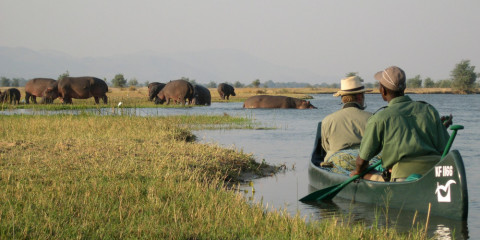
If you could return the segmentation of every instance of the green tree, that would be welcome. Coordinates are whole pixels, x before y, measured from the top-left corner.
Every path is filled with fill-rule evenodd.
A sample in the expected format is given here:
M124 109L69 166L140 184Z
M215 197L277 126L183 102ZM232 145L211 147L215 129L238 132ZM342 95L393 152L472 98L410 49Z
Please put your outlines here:
M137 86L138 84L138 82L136 78L133 78L129 80L128 83L129 86Z
M452 81L448 79L444 79L446 80L441 80L435 83L435 87L442 88L451 88L452 84Z
M359 72L350 72L346 74L347 79L349 77L356 76L361 80L359 81L364 82L364 79L359 76L358 73Z
M236 88L243 88L244 86L244 84L240 83L242 82L237 81L232 85Z
M10 81L11 81L10 79L5 77L1 77L0 82L0 86L5 87L11 86L10 85Z
M423 87L426 88L433 88L435 85L435 83L431 78L427 77L427 78L423 80Z
M147 87L148 86L150 82L148 81L146 81L144 85Z
M420 76L421 75L417 75L413 78L407 79L407 86L410 88L421 88L422 80Z
M69 76L69 71L67 70L66 72L60 75L59 76L57 80L60 80L64 78L65 77L69 77L70 75Z
M474 70L475 70L475 66L471 66L470 64L470 60L463 60L459 63L455 65L457 66L452 70L451 74L452 80L452 88L463 92L471 92L474 90L475 86L475 82L478 75Z
M211 81L205 86L208 88L217 88L217 84L213 81Z
M261 80L257 79L253 81L252 84L255 88L258 88L260 85L260 81Z
M114 78L111 81L113 86L116 87L125 87L125 86L127 82L128 81L124 78L123 74L116 74Z
M20 79L18 78L13 78L11 84L12 87L19 87L20 85Z

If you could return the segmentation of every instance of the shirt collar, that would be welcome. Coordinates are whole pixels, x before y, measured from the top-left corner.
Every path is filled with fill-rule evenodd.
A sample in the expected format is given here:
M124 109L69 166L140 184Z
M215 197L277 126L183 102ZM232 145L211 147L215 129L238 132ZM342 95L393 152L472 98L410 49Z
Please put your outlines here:
M360 106L361 105L355 102L348 102L350 103L345 103L342 108L343 109L351 107L354 107L362 110L364 109Z
M391 100L390 101L388 104L390 106L394 104L405 102L412 101L412 100L409 96L405 95L403 96L396 97Z

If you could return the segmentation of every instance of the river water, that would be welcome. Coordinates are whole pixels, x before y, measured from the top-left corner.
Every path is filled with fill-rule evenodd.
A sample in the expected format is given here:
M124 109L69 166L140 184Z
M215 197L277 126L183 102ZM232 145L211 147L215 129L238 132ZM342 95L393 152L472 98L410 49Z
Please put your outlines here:
M253 118L256 123L265 127L258 130L203 130L194 132L200 142L216 144L226 147L238 149L248 153L253 153L258 162L264 160L269 164L286 166L287 170L273 176L253 180L253 188L247 184L241 186L242 190L248 190L245 194L247 200L257 203L261 203L269 208L284 209L293 215L299 213L307 219L321 220L339 213L349 214L354 220L363 221L368 225L377 222L382 225L396 228L401 231L407 231L411 228L414 217L413 213L391 209L385 214L385 208L368 204L355 203L337 198L333 199L333 204L325 204L311 205L302 203L297 200L310 193L308 178L308 166L313 148L317 124L327 115L341 108L340 99L334 97L330 94L317 94L310 102L319 109L304 110L288 109L242 109L243 103L234 102L220 103L214 103L208 107L182 108L169 108L135 109L133 114L142 116L151 115L189 115L206 114L219 115L228 114L233 116ZM424 94L411 94L413 100L425 101L433 105L439 111L440 115L447 115L451 113L455 124L462 125L466 128L458 133L451 149L459 149L465 163L466 169L469 199L469 216L466 222L449 220L441 217L430 216L428 228L429 235L441 239L473 239L480 234L480 185L475 183L480 182L480 166L478 162L480 158L480 95ZM378 94L367 94L366 101L368 106L366 110L373 112L386 104ZM426 224L426 216L421 214L415 217L416 222ZM29 110L21 110L15 113L29 113ZM6 111L2 114L11 114Z
M236 116L248 116L265 125L276 127L276 130L206 130L194 132L202 142L219 144L228 147L232 147L253 153L258 161L264 160L270 164L285 165L288 170L270 177L253 180L255 192L247 185L242 188L250 191L246 195L250 201L261 202L266 206L285 209L292 215L299 213L309 219L319 219L326 218L339 213L349 214L355 220L361 220L369 224L376 222L396 228L401 231L407 231L411 228L414 214L409 212L389 209L386 217L384 208L367 204L355 203L337 198L333 199L334 204L320 204L315 206L301 203L297 200L310 192L308 178L308 164L313 148L317 124L327 115L341 108L340 99L334 97L330 94L313 95L312 104L319 108L312 110L280 109L242 109L242 103L214 103L211 107L196 109L190 113L199 111L203 113L221 114L225 113ZM480 235L480 187L476 183L480 181L480 164L476 161L480 161L480 95L460 95L442 94L420 95L409 95L414 100L425 101L435 106L441 115L446 115L451 113L454 117L454 124L464 125L465 130L460 130L451 149L459 149L464 160L466 167L469 196L469 217L467 222L456 221L439 217L430 216L428 231L430 236L435 236L439 239L467 239ZM366 96L368 106L366 110L373 112L386 104L378 94L370 94ZM420 214L414 219L425 225L427 216Z

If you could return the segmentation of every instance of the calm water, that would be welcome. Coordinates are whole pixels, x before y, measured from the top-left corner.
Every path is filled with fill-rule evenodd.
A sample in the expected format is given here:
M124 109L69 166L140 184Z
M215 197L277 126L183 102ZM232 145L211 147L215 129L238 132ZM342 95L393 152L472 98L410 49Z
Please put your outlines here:
M400 230L408 230L412 225L413 213L390 209L387 221L382 207L357 203L353 204L346 200L335 198L332 204L320 204L315 206L301 203L298 199L310 193L308 179L308 164L313 147L317 124L327 115L341 108L340 99L329 94L314 95L311 101L318 109L308 110L282 109L242 109L242 103L214 103L209 107L200 107L184 109L136 109L136 115L144 115L211 114L216 115L226 113L233 116L248 117L267 127L276 127L276 130L207 130L194 132L201 142L217 144L224 146L243 150L248 153L253 153L258 161L264 160L269 163L277 165L284 164L288 170L274 176L254 180L254 194L249 186L241 187L250 191L246 194L246 198L255 202L261 202L269 207L284 208L293 215L298 212L309 219L318 219L327 218L336 213L350 213L354 219L364 221L368 224L374 222L377 215L381 224L387 224ZM458 239L473 239L480 234L480 185L476 184L480 179L480 146L480 95L465 95L433 94L431 95L410 95L412 99L426 101L435 106L441 115L454 114L454 124L464 125L465 130L459 131L452 148L460 151L466 166L468 188L469 194L469 217L467 222L456 221L432 216L428 228L431 235L436 234L441 239L450 239L453 234ZM368 106L366 110L373 112L386 104L378 94L369 94L366 98ZM416 220L425 223L426 216L420 215ZM23 112L28 113L28 109Z
M286 208L292 215L299 212L304 216L315 219L321 219L339 212L346 213L351 213L355 220L363 220L369 223L373 222L376 216L380 216L380 223L395 226L400 230L408 230L412 225L413 213L389 209L388 222L383 214L384 209L368 204L351 204L348 200L335 199L333 204L326 204L315 206L301 203L297 200L309 193L308 172L308 164L313 147L317 123L327 115L341 108L339 99L326 94L315 95L311 103L319 108L311 110L277 109L241 109L242 103L215 103L210 108L194 109L208 113L226 113L239 116L251 116L256 120L268 126L276 126L277 130L221 130L199 131L195 134L204 142L220 144L227 147L232 147L253 153L259 161L263 159L272 164L285 164L289 170L271 177L254 180L255 194L250 191L246 194L248 199L278 208ZM454 114L454 124L464 125L466 129L459 132L452 148L459 150L465 162L467 174L467 180L469 192L469 217L467 222L455 221L438 217L430 217L429 231L431 235L436 234L439 239L450 239L453 234L458 239L467 239L472 236L480 236L480 188L477 183L480 179L479 169L480 151L479 145L480 139L480 95L459 95L437 94L435 95L410 95L412 99L426 101L435 106L441 115ZM367 95L367 110L374 111L386 104L379 95ZM426 216L419 215L417 221L426 223ZM252 189L246 185L243 189Z

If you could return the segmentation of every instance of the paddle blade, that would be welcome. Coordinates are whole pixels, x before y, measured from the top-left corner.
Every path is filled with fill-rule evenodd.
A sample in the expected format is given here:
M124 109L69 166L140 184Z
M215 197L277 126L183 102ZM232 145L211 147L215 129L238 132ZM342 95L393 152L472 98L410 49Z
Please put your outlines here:
M317 199L318 199L329 193L331 191L339 186L341 184L339 184L327 188L316 191L300 199L299 201L304 202L308 202L317 201ZM336 193L335 194L336 196Z

